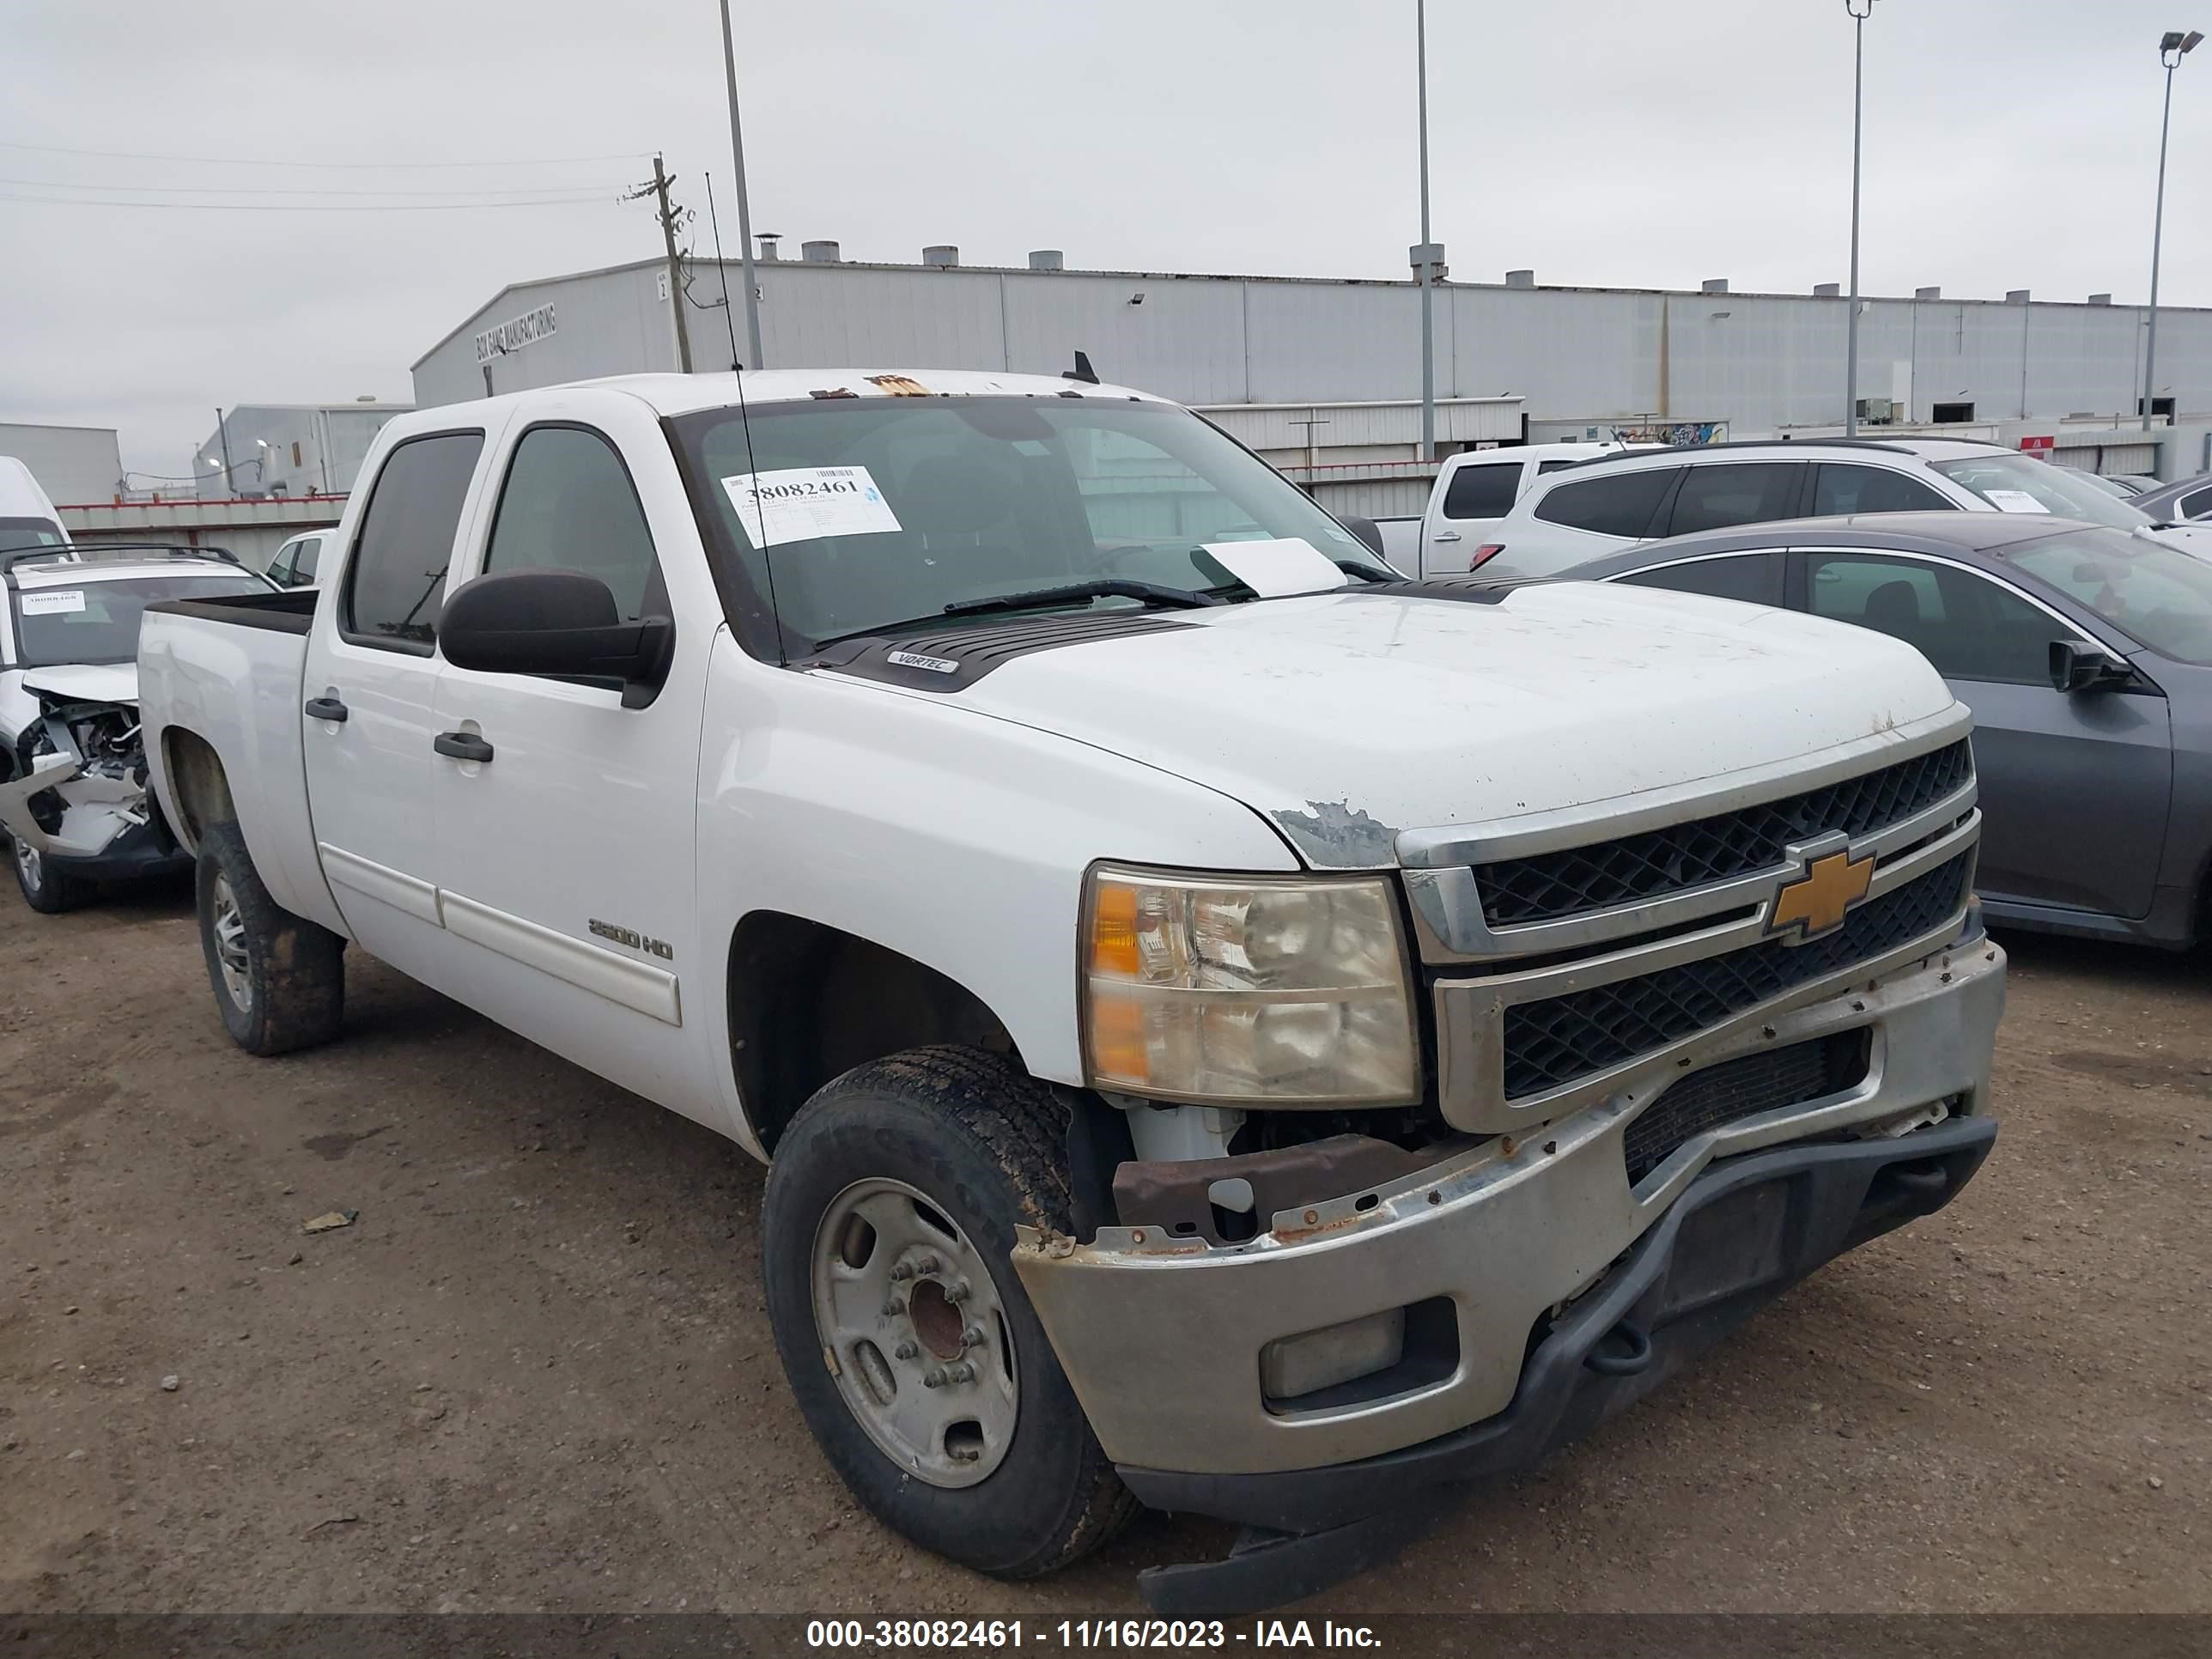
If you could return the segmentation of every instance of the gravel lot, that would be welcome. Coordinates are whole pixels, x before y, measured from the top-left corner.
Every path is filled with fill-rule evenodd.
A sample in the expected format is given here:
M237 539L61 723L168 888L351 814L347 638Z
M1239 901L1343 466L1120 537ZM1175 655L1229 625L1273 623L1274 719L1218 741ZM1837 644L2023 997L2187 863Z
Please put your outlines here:
M1136 1610L1135 1569L1224 1546L1224 1528L1148 1517L1103 1556L1045 1583L1000 1586L913 1551L858 1512L825 1470L787 1396L757 1285L759 1167L708 1132L635 1100L355 954L346 1040L316 1054L258 1062L232 1048L211 1010L185 890L162 887L54 920L0 900L0 1603L8 1611L703 1610L1060 1616ZM1336 1616L1434 1609L2212 1611L2212 963L2019 937L1996 1083L2004 1133L1984 1175L1953 1207L1847 1258L1768 1310L1703 1366L1532 1475L1487 1487L1397 1563L1318 1600ZM352 1227L307 1237L301 1223L331 1209L359 1211Z

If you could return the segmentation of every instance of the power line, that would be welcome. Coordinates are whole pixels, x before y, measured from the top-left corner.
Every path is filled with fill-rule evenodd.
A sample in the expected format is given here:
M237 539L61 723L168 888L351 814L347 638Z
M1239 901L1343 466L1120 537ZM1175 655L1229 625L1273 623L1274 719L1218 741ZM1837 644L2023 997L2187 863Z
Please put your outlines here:
M567 206L612 201L611 198L594 192L569 197L521 200L379 204L307 204L202 203L151 200L126 200L26 195L0 191L0 201L52 205L94 206L112 209L149 209L171 210L346 213L454 210L488 210Z
M577 191L614 192L625 187L623 181L544 186L510 186L487 185L460 190L422 190L398 186L380 190L304 186L297 187L137 184L118 185L84 181L0 177L0 185L117 194L144 192L160 195L400 197L415 198L507 197L525 198L573 193Z
M214 157L160 153L87 149L0 141L0 149L27 150L47 154L216 165L230 165L331 170L432 169L585 164L639 160L639 153L563 157L531 157L492 161L313 161L252 157Z

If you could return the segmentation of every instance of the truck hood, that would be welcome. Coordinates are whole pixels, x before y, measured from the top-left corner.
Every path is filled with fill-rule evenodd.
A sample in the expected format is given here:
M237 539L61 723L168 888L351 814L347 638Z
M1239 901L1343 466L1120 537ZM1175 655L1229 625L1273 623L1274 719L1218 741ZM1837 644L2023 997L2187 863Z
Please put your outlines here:
M1176 613L1172 620L1198 624L1017 656L955 696L958 702L1139 761L1231 795L1267 817L1310 864L1352 869L1391 866L1399 831L1504 821L1813 757L1854 741L1878 748L1887 733L1950 710L1955 700L1930 665L1911 647L1872 631L1785 611L1684 594L1577 582L1521 587L1496 603L1350 592Z
M28 668L22 671L21 684L26 690L44 693L76 702L96 702L136 705L138 700L138 672L136 663L115 665L70 665Z

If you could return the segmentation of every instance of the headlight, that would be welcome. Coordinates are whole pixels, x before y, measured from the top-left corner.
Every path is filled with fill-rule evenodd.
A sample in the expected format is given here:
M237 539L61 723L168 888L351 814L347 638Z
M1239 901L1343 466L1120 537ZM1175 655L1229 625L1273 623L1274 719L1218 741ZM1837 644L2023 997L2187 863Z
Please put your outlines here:
M1159 1098L1284 1104L1390 1104L1419 1098L1419 1071L1404 945L1391 890L1385 878L1252 878L1241 882L1099 867L1087 884L1084 938L1086 1068L1094 1085Z

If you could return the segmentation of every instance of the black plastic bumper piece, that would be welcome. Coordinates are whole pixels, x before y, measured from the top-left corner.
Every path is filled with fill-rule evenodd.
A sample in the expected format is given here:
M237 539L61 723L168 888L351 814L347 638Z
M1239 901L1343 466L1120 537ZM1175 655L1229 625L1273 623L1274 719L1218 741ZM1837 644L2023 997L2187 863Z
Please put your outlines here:
M1954 1118L1893 1139L1792 1146L1741 1156L1711 1165L1598 1284L1544 1335L1529 1354L1513 1401L1500 1414L1421 1444L1347 1463L1300 1470L1236 1475L1184 1474L1121 1466L1121 1478L1148 1507L1238 1522L1246 1529L1227 1559L1151 1569L1139 1578L1147 1603L1167 1616L1230 1618L1313 1593L1388 1559L1434 1520L1458 1484L1531 1465L1659 1385L1794 1284L1845 1251L1944 1206L1976 1173L1997 1135L1991 1118Z
M118 881L168 874L193 868L193 856L181 849L158 817L150 822L127 828L97 854L87 856L49 854L49 861L57 872L94 881Z

